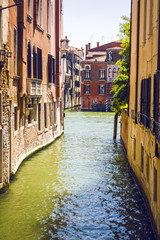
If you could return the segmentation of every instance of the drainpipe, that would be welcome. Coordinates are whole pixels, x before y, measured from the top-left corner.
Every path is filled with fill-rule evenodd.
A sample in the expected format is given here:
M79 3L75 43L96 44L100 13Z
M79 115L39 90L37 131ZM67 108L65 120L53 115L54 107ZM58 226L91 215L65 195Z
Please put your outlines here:
M137 106L138 98L137 100L138 96L138 84L139 68L139 42L140 26L140 0L138 0L138 12L137 27L137 59L136 66L137 64L136 75L136 86L135 101L135 123L137 123Z

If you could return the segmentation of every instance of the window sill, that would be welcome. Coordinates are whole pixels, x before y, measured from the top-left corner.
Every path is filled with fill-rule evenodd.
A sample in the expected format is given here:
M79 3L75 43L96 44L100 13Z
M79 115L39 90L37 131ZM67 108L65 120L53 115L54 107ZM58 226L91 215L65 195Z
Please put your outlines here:
M47 34L47 38L51 39L51 36L48 32Z
M33 18L32 17L30 14L27 14L27 21L30 23L32 23Z
M28 128L32 127L32 123L28 123L27 129Z
M20 76L16 75L14 75L13 78L13 80L19 80L20 78Z
M106 79L99 79L99 81L106 81Z
M44 33L44 29L38 24L37 25L37 30L43 33Z
M45 128L44 132L46 132L44 133L48 132L48 128Z
M38 135L41 135L42 133L42 131L40 130L38 130Z
M18 134L18 130L14 130L14 136L17 136Z
M91 81L91 79L86 79L85 77L84 81Z

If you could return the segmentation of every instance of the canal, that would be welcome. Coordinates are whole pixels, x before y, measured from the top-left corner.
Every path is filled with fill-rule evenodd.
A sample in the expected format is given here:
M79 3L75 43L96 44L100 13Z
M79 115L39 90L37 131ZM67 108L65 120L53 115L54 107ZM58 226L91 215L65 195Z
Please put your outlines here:
M142 198L138 189L129 172L119 138L115 143L112 139L113 129L113 114L107 113L90 113L67 111L65 121L65 134L50 146L31 157L22 164L10 185L9 190L4 194L0 196L0 240L7 240L37 239L84 240L96 239L101 240L139 239L145 240L154 239L150 221Z

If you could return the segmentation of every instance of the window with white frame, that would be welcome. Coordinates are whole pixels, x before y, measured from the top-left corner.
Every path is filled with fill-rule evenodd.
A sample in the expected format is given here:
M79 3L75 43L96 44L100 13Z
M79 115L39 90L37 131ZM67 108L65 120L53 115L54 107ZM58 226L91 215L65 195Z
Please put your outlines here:
M115 67L113 70L113 78L116 78L117 76L117 69Z
M31 78L31 46L30 42L28 42L27 53L27 77L30 78Z
M105 70L99 70L99 79L105 79Z
M44 127L47 128L47 103L44 103Z
M38 129L40 132L41 128L41 103L39 103L38 106Z
M84 85L84 94L90 94L90 85Z
M18 116L17 111L17 107L18 106L14 107L14 130L16 131L18 128Z
M84 79L89 79L90 81L91 77L90 74L90 70L85 70L84 73Z
M112 78L112 68L109 68L108 70L108 74L109 78Z
M99 94L105 94L105 85L99 85Z

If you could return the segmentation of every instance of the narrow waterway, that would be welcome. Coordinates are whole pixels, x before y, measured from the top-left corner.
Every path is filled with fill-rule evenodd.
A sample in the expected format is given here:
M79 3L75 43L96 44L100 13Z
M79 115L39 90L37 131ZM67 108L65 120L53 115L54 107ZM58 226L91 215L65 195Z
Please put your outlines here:
M112 141L113 127L113 114L101 113L93 113L73 112L66 112L65 125L65 134L52 145L23 162L10 186L9 191L0 196L0 240L44 239L77 240L81 239L84 240L96 239L101 240L118 240L122 239L141 240L154 240L154 236L144 203L138 189L129 172L125 159L120 140Z

